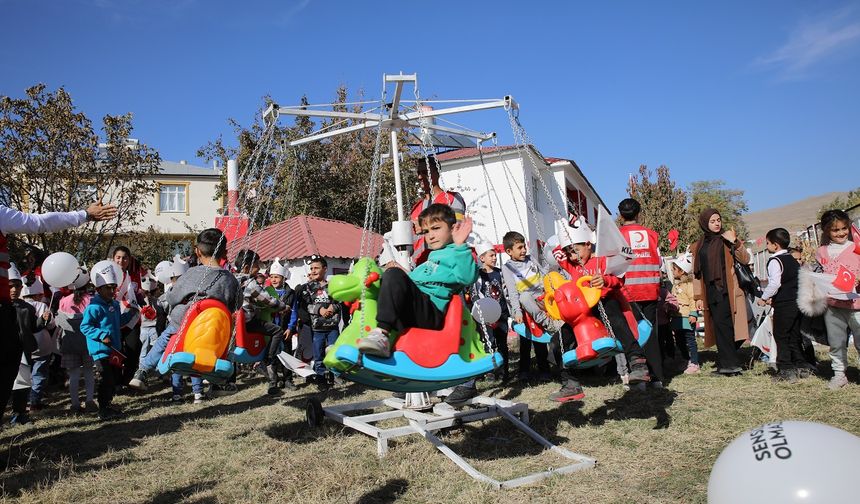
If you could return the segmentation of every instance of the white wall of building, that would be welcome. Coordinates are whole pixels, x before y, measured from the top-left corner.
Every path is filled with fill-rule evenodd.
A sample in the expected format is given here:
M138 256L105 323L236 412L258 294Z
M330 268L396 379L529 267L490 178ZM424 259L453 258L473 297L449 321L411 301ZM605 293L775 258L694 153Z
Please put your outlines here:
M221 199L213 200L220 180L216 176L204 178L196 177L159 176L153 180L160 184L186 185L186 206L185 211L173 212L166 212L160 211L160 190L146 197L145 213L139 224L129 230L142 231L152 226L160 231L176 234L185 234L189 232L187 226L200 230L213 226L215 217L219 214L222 206Z
M552 204L566 217L566 184L575 186L587 196L590 210L597 204L597 196L569 162L554 163L550 168L545 163L536 172L531 158L523 150L523 160L516 150L484 154L484 168L477 157L450 160L441 162L440 177L441 184L445 189L460 192L466 201L467 211L475 221L474 232L493 243L500 244L505 233L510 230L519 231L527 238L530 250L535 252L537 240L545 240L555 234L554 225L557 216ZM537 215L532 216L523 197L536 198ZM540 172L549 193L549 197L535 174ZM533 153L534 159L541 161L540 157Z

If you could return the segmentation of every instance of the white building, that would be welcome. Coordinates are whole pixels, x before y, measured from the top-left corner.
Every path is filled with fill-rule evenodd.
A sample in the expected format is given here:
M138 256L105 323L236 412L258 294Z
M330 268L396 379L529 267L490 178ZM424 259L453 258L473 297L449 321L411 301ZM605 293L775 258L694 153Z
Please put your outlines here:
M162 172L148 179L156 181L157 187L156 192L148 197L145 206L145 213L139 224L130 230L139 231L146 230L151 226L160 231L175 234L188 234L190 229L200 230L213 226L215 218L224 206L224 198L215 198L223 167L208 168L190 165L184 161L176 162L162 161L160 167Z
M594 227L596 223L598 205L606 206L594 188L573 160L558 158L545 158L532 147L518 149L514 146L500 146L482 149L468 148L449 151L436 155L440 165L440 183L444 189L460 192L467 203L467 211L474 219L476 233L495 244L501 244L503 235L510 230L520 231L526 238L533 254L537 251L537 241L545 241L555 233L556 210L568 219L581 215ZM529 208L537 209L534 215L529 212Z

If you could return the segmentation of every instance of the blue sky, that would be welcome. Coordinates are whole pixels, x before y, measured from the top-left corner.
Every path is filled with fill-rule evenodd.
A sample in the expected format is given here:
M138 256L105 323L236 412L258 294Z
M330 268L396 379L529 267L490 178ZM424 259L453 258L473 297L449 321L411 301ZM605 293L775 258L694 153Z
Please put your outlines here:
M521 120L542 154L575 159L610 206L623 197L627 176L641 165L668 165L680 184L721 177L730 187L745 189L751 210L773 207L815 194L860 187L860 5L849 2L804 1L718 2L482 2L324 1L82 0L48 1L0 0L0 94L21 96L25 88L37 82L64 87L95 122L106 113L134 112L137 138L157 148L165 159L194 161L197 148L222 133L229 134L228 116L247 124L266 93L285 105L295 103L303 93L314 103L329 102L338 83L377 98L383 73L418 73L423 98L489 98L512 94L521 105ZM500 132L502 144L512 139L503 111L455 119L473 128Z

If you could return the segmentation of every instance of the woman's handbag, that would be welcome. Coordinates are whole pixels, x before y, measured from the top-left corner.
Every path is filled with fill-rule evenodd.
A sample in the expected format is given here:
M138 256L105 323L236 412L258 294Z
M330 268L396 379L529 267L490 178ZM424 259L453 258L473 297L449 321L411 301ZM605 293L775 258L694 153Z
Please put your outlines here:
M762 291L759 279L754 275L748 264L744 264L738 260L735 254L735 247L730 244L733 261L735 275L739 286L743 291L752 296L758 298L762 296Z

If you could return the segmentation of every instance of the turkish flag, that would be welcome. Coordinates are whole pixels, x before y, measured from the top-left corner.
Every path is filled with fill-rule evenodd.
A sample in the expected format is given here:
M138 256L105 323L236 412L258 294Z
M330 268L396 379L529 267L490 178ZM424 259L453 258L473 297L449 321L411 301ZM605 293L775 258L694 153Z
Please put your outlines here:
M668 239L670 242L670 249L675 250L678 245L679 235L679 231L676 229L671 229L668 233Z
M832 285L841 291L849 293L854 291L856 282L856 278L853 273L843 266L841 266L836 273L836 277L832 283Z

